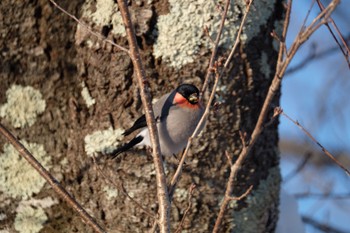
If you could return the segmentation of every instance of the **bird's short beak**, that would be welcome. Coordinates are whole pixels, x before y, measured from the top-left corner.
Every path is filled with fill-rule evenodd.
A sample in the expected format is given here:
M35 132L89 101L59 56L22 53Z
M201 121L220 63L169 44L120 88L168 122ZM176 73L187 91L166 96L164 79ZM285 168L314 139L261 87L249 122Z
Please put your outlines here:
M198 102L198 98L197 94L193 94L189 96L189 101L192 103L197 103Z

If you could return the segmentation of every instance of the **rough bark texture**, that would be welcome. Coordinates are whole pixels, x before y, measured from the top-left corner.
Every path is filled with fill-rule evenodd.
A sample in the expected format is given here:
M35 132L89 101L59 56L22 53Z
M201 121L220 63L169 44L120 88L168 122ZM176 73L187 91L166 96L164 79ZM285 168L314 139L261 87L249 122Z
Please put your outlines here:
M152 226L153 220L120 192L113 198L108 197L106 188L114 188L94 167L92 159L86 155L84 148L84 137L98 130L130 127L132 123L143 111L133 75L133 68L129 57L89 35L76 34L77 26L75 22L60 12L45 0L30 1L2 0L0 6L1 53L0 66L0 105L6 102L6 90L13 84L32 86L40 91L46 101L46 110L31 127L16 130L4 120L0 120L21 139L42 144L52 158L53 168L50 170L87 210L110 232L143 232ZM197 188L192 197L193 206L182 227L189 232L207 232L212 229L226 185L229 169L229 164L224 154L225 150L229 151L234 161L241 147L238 130L251 134L274 72L277 53L273 47L273 40L269 35L283 15L283 9L280 1L276 1L272 13L256 35L246 44L242 44L234 59L230 70L220 82L225 91L219 91L220 98L224 101L216 112L212 112L202 136L194 145L172 204L172 227L176 229L188 204L187 197L191 183L195 183ZM273 232L277 217L279 182L279 170L277 122L264 131L238 176L235 195L243 193L250 185L255 185L250 198L257 198L261 203L249 209L250 201L244 199L227 212L222 231L253 232L258 228L262 232ZM137 24L143 30L138 37L144 63L154 97L159 97L184 81L194 83L200 87L208 65L210 50L202 48L195 62L186 65L179 69L172 68L160 59L155 59L152 51L156 38L151 34L157 22L157 16L169 13L169 4L165 1L154 2L151 6L142 1L132 2L131 7L137 19L139 10L146 8L152 11L148 24ZM126 190L150 212L154 213L157 209L155 179L151 156L143 151L133 151L122 155L112 162L101 158L100 164L105 174L117 182L122 182ZM57 204L45 209L48 218L41 232L92 232L62 200ZM0 222L0 229L14 230L17 206L21 200L8 197L0 191L0 212L8 216ZM79 18L83 1L59 1L60 5ZM81 95L83 81L97 103L88 109ZM39 199L49 196L56 197L52 190L47 186L34 198ZM176 159L166 158L170 178L176 168ZM107 26L94 28L113 39ZM127 47L126 38L115 36L117 43ZM251 214L244 212L257 210L261 212ZM263 52L268 60L262 63ZM1 149L5 141L1 137L0 143ZM278 105L278 97L273 104Z

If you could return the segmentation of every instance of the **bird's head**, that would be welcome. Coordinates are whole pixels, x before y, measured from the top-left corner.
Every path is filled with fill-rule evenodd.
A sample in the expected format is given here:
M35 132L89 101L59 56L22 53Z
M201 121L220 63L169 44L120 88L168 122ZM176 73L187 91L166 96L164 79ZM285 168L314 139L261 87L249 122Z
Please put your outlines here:
M191 84L182 84L176 88L176 94L174 100L174 104L175 104L186 107L192 107L190 108L197 107L199 104L199 91L197 87Z

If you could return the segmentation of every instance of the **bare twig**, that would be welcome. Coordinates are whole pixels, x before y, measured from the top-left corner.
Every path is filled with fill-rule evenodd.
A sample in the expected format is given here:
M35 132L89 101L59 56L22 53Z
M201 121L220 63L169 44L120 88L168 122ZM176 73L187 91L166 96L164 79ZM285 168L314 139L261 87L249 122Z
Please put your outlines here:
M213 73L212 74L212 69L214 66L217 56L217 52L223 29L227 14L229 6L230 6L230 0L226 0L224 11L222 12L220 25L216 39L214 43L214 46L212 50L212 53L206 75L205 80L202 87L201 94L203 96L206 90L209 80L209 79ZM208 29L207 28L209 38L211 39Z
M94 31L87 25L81 21L76 17L68 12L60 6L53 0L49 0L55 7L68 16L78 23L81 26L91 34L95 36L102 41L110 44L114 46L118 49L130 55L129 52L130 54L129 50L113 42L112 40L108 39L101 34Z
M228 192L227 188L225 194L225 195L221 205L220 211L216 220L214 227L213 232L220 232L219 228L223 219L224 215L224 211L226 210L228 204L233 200L240 200L246 197L251 191L253 187L252 185L245 191L247 192L243 193L240 197L232 197L232 192ZM230 166L230 177L228 183L230 182L234 183L233 182L231 179L235 173L237 169L237 165L241 165L240 164L242 161L239 160L242 159L242 156L240 156L233 165ZM241 139L244 143L245 140L242 134L240 134L241 135ZM225 206L225 210L222 210L222 206L224 205ZM227 150L226 152L226 156L229 157L228 154ZM246 148L244 145L243 148ZM229 163L232 164L232 163L233 162ZM233 185L232 188L233 190Z
M290 117L284 112L282 112L282 115L286 117L286 118L292 122L302 130L313 142L317 144L328 157L341 168L350 176L350 171L341 164L329 151L325 148L309 133L299 122L294 120Z
M281 42L279 55L278 62L276 66L276 72L261 111L255 128L252 134L250 144L248 148L248 152L250 151L252 143L253 145L257 139L257 136L261 133L265 119L269 109L269 105L280 87L281 81L284 75L287 68L295 54L300 47L310 36L317 29L326 22L326 20L339 2L339 0L333 0L324 11L322 11L310 25L302 32L298 34L287 54L285 58L283 56L284 44L285 37L287 32L287 25L289 25L289 17L291 6L291 1L289 1L289 5L288 9L282 37L283 38Z
M313 193L307 192L305 193L299 193L293 194L294 197L298 199L312 198L317 199L334 199L332 200L341 199L350 199L350 193L339 194L333 193Z
M331 23L335 29L340 38L341 42L342 42L343 46L342 46L333 32L331 28L328 23L325 24L329 30L335 41L338 45L344 56L348 64L349 69L350 67L350 63L349 58L350 52L349 48L340 31L331 16L330 19L329 17ZM318 5L321 11L322 11L325 9L321 1L319 0L317 0ZM344 50L345 48L346 50L346 51ZM344 49L343 47L344 45Z
M227 187L225 193L225 197L222 202L219 213L214 226L213 233L215 233L220 232L219 228L220 228L221 223L223 220L226 209L231 200L228 198L226 197L231 197L232 195L234 183L234 179L238 170L241 166L245 157L240 155L233 165L230 168L230 175L227 183ZM247 153L246 150L247 146L243 146L242 152Z
M299 48L310 36L313 33L322 25L327 22L330 15L334 10L337 4L339 4L339 0L333 0L312 22L307 28L299 33L288 51L286 51L285 40L290 19L291 5L291 0L288 1L286 16L284 24L282 35L280 38L280 46L276 68L276 72L271 84L260 113L255 127L252 134L248 145L243 147L241 152L238 158L232 167L224 196L231 196L234 186L234 181L240 168L262 131L266 117L270 109L270 105L273 99L280 87L281 81L290 62ZM218 232L225 212L229 203L225 198L221 205L220 210L214 226L213 232Z
M316 45L314 44L311 45L311 50L307 56L301 61L297 64L292 67L288 68L286 72L285 71L285 76L295 72L303 68L307 65L311 63L313 61L319 60L334 53L335 52L339 50L338 46L331 47L324 50L316 53ZM345 41L348 42L350 41L350 35L348 35L345 37Z
M251 190L252 192L253 185L251 185L242 195L238 197L226 196L224 197L226 198L230 201L234 200L235 201L239 201L241 200L250 194Z
M189 189L188 206L184 212L184 214L180 223L176 231L176 233L180 233L182 229L185 219L189 211L191 210L192 206L192 202L191 198L192 200L193 191L195 190L196 186L195 184L191 184L190 188Z
M308 18L310 15L312 9L314 5L316 0L312 0L312 1L309 8L307 13L303 21L303 23L299 31L300 32L304 30L306 25L306 23L308 19Z
M274 123L278 116L283 112L281 108L280 107L277 107L274 109L274 113L270 120L264 125L263 126L263 130L265 129ZM245 145L244 143L243 145Z
M246 7L245 12L242 19L239 29L237 33L235 42L234 43L228 58L226 60L224 67L226 68L230 62L233 56L234 52L235 52L240 40L241 35L243 28L244 25L246 21L246 19L250 10L250 8L253 2L253 0L247 0L248 3Z
M212 44L215 46L215 42L210 35L209 28L205 26L204 28L204 32Z
M239 134L242 145L244 146L248 145L246 143L246 133L244 133L240 130L239 129ZM226 153L228 153L227 150ZM227 157L227 154L226 155ZM232 166L232 163L231 164Z
M69 194L59 182L59 181L54 178L35 158L16 138L15 136L0 123L0 133L6 138L8 142L10 142L19 153L23 157L27 160L30 165L47 181L56 193L64 200L76 211L86 224L90 226L94 231L99 233L106 232L96 221L93 217L89 215L81 205Z
M232 159L230 156L229 152L227 151L225 151L225 153L226 159L227 159L230 166L230 167L233 166Z
M323 223L324 222L319 222L314 219L311 218L306 216L302 216L302 221L307 224L311 225L317 229L321 230L322 232L333 233L350 233L347 231L343 231L338 229L334 227Z
M118 4L122 17L125 26L126 32L128 38L130 49L130 56L132 60L138 83L140 90L141 99L143 104L145 114L151 142L153 151L152 154L156 172L157 189L157 193L159 206L159 228L162 233L170 232L170 203L164 168L163 161L161 154L159 143L159 138L153 111L150 93L149 92L149 87L144 68L142 64L138 46L137 44L135 30L132 23L130 14L125 0L118 0Z
M96 161L96 159L93 155L93 160L95 167L99 173L100 174L104 177L104 179L111 183L116 189L122 193L128 198L138 207L146 214L153 219L157 221L157 217L145 208L138 202L132 197L128 193L123 185L122 181L121 180L119 184L117 183L105 174L99 166Z

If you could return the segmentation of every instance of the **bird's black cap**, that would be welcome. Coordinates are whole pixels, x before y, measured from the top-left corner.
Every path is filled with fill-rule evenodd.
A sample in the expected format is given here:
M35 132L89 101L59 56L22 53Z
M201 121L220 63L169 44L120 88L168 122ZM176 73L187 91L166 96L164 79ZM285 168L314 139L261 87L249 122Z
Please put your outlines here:
M198 94L196 95L199 96L199 91L197 87L191 84L181 84L181 85L177 87L176 92L180 93L181 95L187 99L192 95L194 94Z

